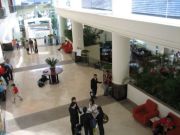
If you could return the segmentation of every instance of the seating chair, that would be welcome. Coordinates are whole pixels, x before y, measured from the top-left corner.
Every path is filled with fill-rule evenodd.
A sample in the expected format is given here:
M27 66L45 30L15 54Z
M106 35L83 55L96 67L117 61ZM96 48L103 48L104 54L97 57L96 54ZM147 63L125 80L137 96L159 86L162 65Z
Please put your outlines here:
M146 102L146 103L143 104L138 106L133 109L133 115L134 119L141 123L142 124L146 126L151 118L152 118L159 115L159 112L157 108L158 108L157 104L152 101L153 100L148 99Z
M170 113L167 114L170 116L171 116L175 124L175 129L173 129L167 132L167 135L180 135L180 118L174 114L170 112ZM160 124L160 120L156 121L153 123L153 129L154 129Z

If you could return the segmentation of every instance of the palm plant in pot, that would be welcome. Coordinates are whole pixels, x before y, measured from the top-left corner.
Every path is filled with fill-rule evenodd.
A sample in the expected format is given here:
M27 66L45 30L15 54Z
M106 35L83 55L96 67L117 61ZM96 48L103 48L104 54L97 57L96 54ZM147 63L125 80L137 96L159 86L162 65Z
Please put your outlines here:
M58 59L54 58L49 58L51 57L47 58L46 58L45 62L50 66L51 74L54 74L55 72L55 67L58 62Z

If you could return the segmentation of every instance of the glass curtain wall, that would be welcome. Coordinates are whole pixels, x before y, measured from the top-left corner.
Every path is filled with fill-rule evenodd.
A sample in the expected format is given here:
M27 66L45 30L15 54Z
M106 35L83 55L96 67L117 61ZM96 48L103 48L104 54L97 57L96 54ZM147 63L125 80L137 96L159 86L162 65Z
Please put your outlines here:
M111 12L112 8L112 0L82 0L82 8L95 9L106 10L110 10Z
M168 18L175 18L180 19L180 0L132 0L132 13L139 14L143 14L147 15L158 16Z

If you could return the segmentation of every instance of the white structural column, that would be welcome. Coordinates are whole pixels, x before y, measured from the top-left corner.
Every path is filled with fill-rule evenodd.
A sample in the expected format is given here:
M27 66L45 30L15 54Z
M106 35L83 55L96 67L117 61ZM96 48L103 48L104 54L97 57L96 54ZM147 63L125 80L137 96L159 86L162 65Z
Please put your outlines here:
M84 45L83 32L83 25L80 23L73 21L72 22L72 30L73 44L73 49L74 53L77 49L78 48L80 48L82 51L84 49Z
M60 16L60 35L61 39L60 39L62 44L63 41L64 43L65 38L65 34L64 33L67 23L66 19Z
M130 53L130 49L129 40L131 39L124 37L123 37L115 33L112 33L112 68L113 84L118 85L122 85L124 78L128 77L129 75L129 67Z

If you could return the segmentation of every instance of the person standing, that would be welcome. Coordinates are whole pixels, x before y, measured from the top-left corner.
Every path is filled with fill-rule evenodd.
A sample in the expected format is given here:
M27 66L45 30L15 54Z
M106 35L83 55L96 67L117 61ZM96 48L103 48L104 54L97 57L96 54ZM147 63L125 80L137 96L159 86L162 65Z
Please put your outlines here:
M46 44L46 36L44 36L44 44Z
M30 38L29 41L29 42L31 53L33 53L34 49L33 42Z
M99 131L100 135L104 135L104 128L103 123L104 113L101 107L102 106L98 106L97 108L98 112L98 114L96 118L99 129Z
M38 52L37 40L35 38L34 40L35 52L35 53L39 53Z
M98 114L98 110L97 109L98 105L96 105L94 99L90 99L89 101L89 105L88 112L92 114L93 118L91 121L92 127L94 130L95 132L96 122L96 118Z
M94 74L94 76L91 80L91 89L93 93L93 98L96 98L97 90L97 85L98 83L102 83L103 82L99 82L97 78L97 74Z
M93 117L91 113L87 113L87 107L83 107L83 113L80 117L80 123L82 127L83 125L84 129L85 135L93 135L93 128L91 123L93 119Z
M107 70L105 74L103 74L103 78L104 92L104 96L108 96L109 92L108 92L110 85L111 87L112 81L112 77L111 73Z
M26 40L25 45L26 50L28 55L30 55L29 50L29 44L28 40Z
M72 97L70 106L69 107L70 119L71 125L72 135L75 135L75 129L77 124L79 124L79 115L80 111L76 101L76 98L74 97Z
M16 47L18 51L20 48L20 46L18 40L16 38Z

